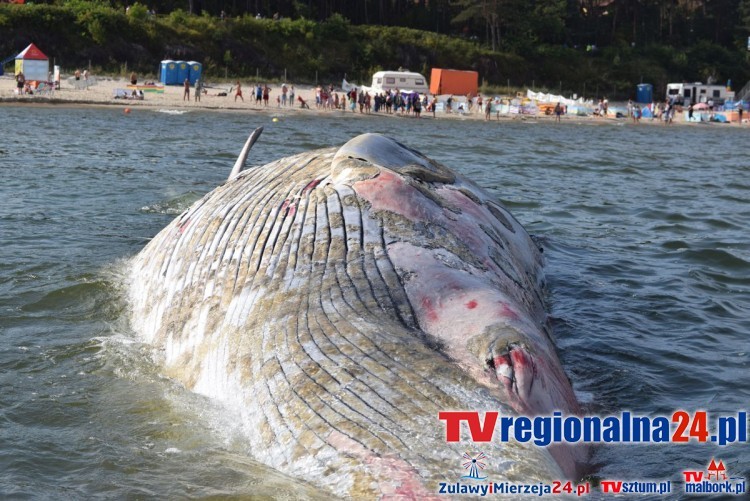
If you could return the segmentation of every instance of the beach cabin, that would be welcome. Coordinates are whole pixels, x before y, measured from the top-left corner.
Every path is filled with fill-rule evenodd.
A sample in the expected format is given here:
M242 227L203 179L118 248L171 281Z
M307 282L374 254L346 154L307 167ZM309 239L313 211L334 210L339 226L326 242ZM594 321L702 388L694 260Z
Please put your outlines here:
M429 89L426 78L422 74L406 71L380 71L373 74L372 81L371 90L375 92L382 92L386 90L398 89L403 92L410 92L427 93Z
M22 51L15 57L15 74L17 75L22 71L27 81L33 81L44 82L48 81L49 75L49 60L47 56L32 43Z
M667 86L666 98L676 103L686 106L690 104L703 103L707 103L711 99L715 105L719 106L723 105L725 101L733 101L735 93L723 85L705 84L698 82L693 83L669 83Z

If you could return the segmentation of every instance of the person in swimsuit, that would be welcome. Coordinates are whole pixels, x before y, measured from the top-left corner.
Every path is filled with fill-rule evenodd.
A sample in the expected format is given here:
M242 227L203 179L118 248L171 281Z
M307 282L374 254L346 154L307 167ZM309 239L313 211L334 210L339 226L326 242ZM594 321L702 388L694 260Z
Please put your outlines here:
M19 72L16 76L17 88L17 92L20 96L24 93L25 81L25 76L23 72Z
M237 81L236 84L235 103L238 97L244 102L244 99L242 93L241 85L240 81Z

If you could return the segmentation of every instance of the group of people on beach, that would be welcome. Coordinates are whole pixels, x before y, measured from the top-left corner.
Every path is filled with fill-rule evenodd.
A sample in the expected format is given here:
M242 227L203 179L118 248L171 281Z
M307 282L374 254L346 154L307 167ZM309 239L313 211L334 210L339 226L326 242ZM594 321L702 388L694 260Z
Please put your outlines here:
M272 88L265 84L256 83L253 88L254 103L259 106L268 107ZM288 86L284 83L281 87L281 94L277 98L277 102L278 106L293 106L295 94L294 85ZM234 91L234 101L236 102L238 98L244 103L241 81L237 80L234 85L230 90L230 92Z
M201 102L201 95L207 93L204 87L202 80L198 78L195 83L194 90L194 98L195 102ZM183 101L190 101L190 82L188 78L186 78L183 83Z
M435 99L429 101L427 95L421 95L416 92L402 92L398 89L388 90L371 93L363 89L351 88L339 93L332 84L327 87L317 86L315 90L315 105L317 109L328 110L344 110L348 109L353 112L359 111L364 114L379 113L407 115L419 117L423 109L429 110L434 108Z
M34 95L34 89L32 89L32 82L27 80L25 75L22 71L18 71L20 72L15 76L16 84L16 94L20 96L27 95Z
M332 84L325 86L319 85L314 88L315 109L320 110L358 111L363 114L381 113L389 115L420 117L423 111L436 115L437 111L459 114L483 113L486 121L491 120L494 111L499 121L502 114L533 114L541 112L553 116L556 122L560 122L563 115L568 115L568 107L561 102L537 105L533 103L529 106L516 102L523 100L518 95L516 99L493 97L483 97L482 94L461 96L457 100L453 95L443 96L438 101L438 96L410 91L403 91L397 88L374 92L367 88L346 87L343 91ZM634 123L639 123L643 117L661 121L668 125L673 123L676 113L682 113L682 108L668 99L642 108L629 100L626 115L621 108L612 110L606 97L602 97L593 111L593 117L631 118ZM302 96L296 95L294 85L282 83L275 99L277 108L298 106L303 109L310 109L311 105ZM257 106L269 108L273 89L267 84L256 83L252 87L251 101ZM219 92L217 96L226 96L234 93L234 101L244 101L242 84L238 79L228 92ZM201 96L207 94L205 84L199 78L195 83L194 101L200 102ZM190 82L185 78L183 101L190 101ZM693 105L687 107L687 121L693 121ZM739 124L743 121L743 109L739 107ZM130 83L136 84L137 78L133 72Z

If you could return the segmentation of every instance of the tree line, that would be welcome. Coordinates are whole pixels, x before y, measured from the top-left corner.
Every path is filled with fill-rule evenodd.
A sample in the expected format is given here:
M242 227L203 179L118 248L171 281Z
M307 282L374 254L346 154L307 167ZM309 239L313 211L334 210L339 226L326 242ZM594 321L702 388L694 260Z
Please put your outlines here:
M13 54L32 42L52 53L64 67L92 65L108 72L134 69L154 72L161 58L202 61L208 76L286 78L299 82L338 81L344 76L365 83L374 71L403 67L429 75L431 67L477 70L483 83L499 87L526 86L582 95L627 96L638 82L653 83L659 95L670 81L732 81L736 88L750 80L747 38L750 34L750 0L234 0L117 0L35 0L34 4L18 5L0 4L0 56Z
M232 17L248 15L267 17L305 18L322 22L336 13L356 25L373 24L414 28L478 40L495 50L514 50L530 44L557 44L575 47L601 47L618 44L638 45L661 44L683 47L704 41L735 49L746 49L750 28L750 0L139 0L149 9L165 15L179 8L193 14L225 15ZM127 0L108 2L113 7L125 7L134 2ZM41 0L41 3L64 3L70 0Z

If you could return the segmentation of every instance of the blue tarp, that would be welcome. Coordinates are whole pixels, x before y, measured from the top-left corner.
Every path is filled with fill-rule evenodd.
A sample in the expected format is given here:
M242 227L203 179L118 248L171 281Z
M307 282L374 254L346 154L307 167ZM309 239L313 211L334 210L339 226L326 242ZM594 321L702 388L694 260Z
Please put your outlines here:
M17 56L17 54L10 56L0 62L0 76L4 75L4 73L3 66L11 61L15 60Z

